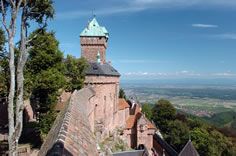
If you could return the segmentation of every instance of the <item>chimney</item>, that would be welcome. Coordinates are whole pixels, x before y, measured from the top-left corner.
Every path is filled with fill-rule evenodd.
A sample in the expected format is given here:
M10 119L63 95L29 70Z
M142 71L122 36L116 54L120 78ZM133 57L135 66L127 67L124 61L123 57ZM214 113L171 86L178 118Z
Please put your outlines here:
M89 30L90 21L88 21L88 24L87 29Z
M108 64L111 65L111 61L109 59Z

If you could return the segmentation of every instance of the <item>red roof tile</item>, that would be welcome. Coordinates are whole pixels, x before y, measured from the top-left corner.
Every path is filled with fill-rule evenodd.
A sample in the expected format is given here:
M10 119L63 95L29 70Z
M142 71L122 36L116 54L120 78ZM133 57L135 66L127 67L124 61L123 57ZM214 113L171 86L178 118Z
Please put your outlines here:
M119 110L123 110L123 109L131 107L129 105L125 100L126 99L119 99Z
M138 120L142 114L140 109L138 105L136 105L135 112L135 114L134 115L130 115L128 119L126 121L126 128L129 129L133 128L136 122L137 122L137 118ZM148 128L151 129L155 129L155 125L154 127L151 122L148 120Z

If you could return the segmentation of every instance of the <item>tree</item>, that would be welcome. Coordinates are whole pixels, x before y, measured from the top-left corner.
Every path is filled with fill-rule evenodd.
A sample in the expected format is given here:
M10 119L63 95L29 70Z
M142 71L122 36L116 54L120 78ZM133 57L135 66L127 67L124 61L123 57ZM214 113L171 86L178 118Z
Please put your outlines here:
M192 142L199 153L201 155L206 155L207 152L208 154L208 146L207 146L208 144L209 134L206 129L202 128L195 128L189 133L191 134L191 138Z
M174 120L176 115L176 111L172 104L167 100L163 99L160 99L155 105L153 109L152 110L152 118L155 123L160 129L161 131L165 133L167 131L167 127L168 123L170 120Z
M187 142L189 138L189 131L187 125L179 120L175 120L173 121L169 121L167 130L167 134L163 136L169 144L173 147L179 152L181 151Z
M4 58L0 58L0 97L1 99L5 99L5 101L7 100L6 97L8 96L9 90L9 86L10 86L9 82L10 78L9 71L9 63L8 59Z
M127 100L127 98L123 89L121 88L120 87L119 94L119 98L121 98Z
M152 111L149 105L147 104L143 104L142 107L142 113L144 113L147 119L151 121L152 113Z
M55 117L55 113L53 109L57 103L57 101L59 94L59 89L64 87L66 80L64 75L65 73L65 66L63 62L63 53L59 49L59 43L55 37L54 32L47 32L44 29L41 33L37 34L34 40L31 41L30 45L33 48L29 51L29 55L25 70L25 85L27 95L37 101L38 105L37 110L40 114L40 119L39 124L40 126L41 136L45 136L50 129L54 121ZM35 30L30 36L30 38L33 37L38 30Z
M223 151L227 149L226 140L226 138L219 132L215 130L214 130L210 132L208 139L208 153L205 155L214 156L222 155Z
M195 128L200 128L205 127L204 123L201 121L197 119L188 119L188 126L190 127L190 131L191 130Z
M84 82L86 74L86 69L89 65L84 58L80 58L80 59L75 58L70 55L67 55L67 57L65 61L66 71L67 82L66 87L66 91L68 91L72 92L76 89L78 90L84 87Z
M6 55L5 43L7 42L5 35L5 32L1 29L3 28L0 28L0 59L8 57Z
M7 33L8 41L9 58L10 80L10 86L8 98L8 104L9 132L8 136L9 150L9 155L12 156L18 155L17 151L18 149L18 144L19 138L21 134L22 128L22 122L24 106L23 102L24 82L24 76L23 71L27 58L27 53L31 47L27 45L31 40L27 40L27 28L30 26L29 21L35 21L41 25L45 25L46 20L49 18L53 18L54 10L52 6L53 0L1 0L0 5L0 10L2 17L0 20L4 27ZM16 32L16 21L19 16L21 17L19 21L20 21L20 35L19 54L17 54L17 63L15 67L15 49L14 51L15 45L14 40ZM16 95L15 112L14 107L15 91L16 89ZM8 16L7 13L11 13ZM9 18L9 20L6 19Z
M8 64L9 64L6 54L5 45L6 41L4 32L0 27L0 99L4 99L6 100L7 95L8 97L9 81L9 68Z

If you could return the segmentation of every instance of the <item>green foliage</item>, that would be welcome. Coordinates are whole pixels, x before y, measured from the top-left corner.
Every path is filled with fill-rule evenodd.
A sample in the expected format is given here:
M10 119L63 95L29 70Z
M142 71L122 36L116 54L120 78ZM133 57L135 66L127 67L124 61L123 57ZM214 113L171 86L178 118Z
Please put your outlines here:
M195 128L200 128L204 126L204 123L201 121L197 119L188 119L188 124L191 130Z
M144 113L147 119L151 121L152 113L152 111L149 105L147 104L142 104L142 113Z
M158 127L159 127L161 131L165 133L167 130L168 123L170 120L174 120L176 115L176 111L172 104L167 100L163 99L162 99L158 101L152 110L152 119Z
M126 94L125 93L123 89L121 88L120 87L119 94L119 98L127 100Z
M50 68L54 68L61 72L64 72L65 70L64 64L62 63L63 59L63 54L59 49L59 42L56 40L54 32L47 32L44 30L39 34L38 34L36 38L31 41L30 44L33 48L29 51L29 55L27 65L27 67L32 74L36 74L43 70L46 70ZM38 33L38 32L36 29L30 36L30 38L34 36L34 35Z
M37 23L42 24L45 22L45 19L52 19L55 12L55 10L52 5L53 4L53 0L29 0L28 5L30 9L31 7L33 12L30 12L30 16L29 14L31 20L35 20ZM36 6L35 7L32 8L32 7L32 6Z
M0 58L0 98L5 98L9 95L8 94L10 83L10 74L9 67L8 63L9 65L8 59L4 58Z
M180 152L187 142L189 138L189 131L187 125L179 120L175 120L173 121L169 121L168 124L166 136L165 134L164 137L169 144L173 147L179 152Z
M205 154L211 156L215 156L222 155L223 151L226 150L227 147L226 142L226 138L219 132L215 130L211 132L210 133L208 140L208 152Z
M47 70L42 70L36 78L37 85L37 88L34 88L33 95L33 96L38 98L40 104L39 107L39 112L44 113L54 108L54 107L57 103L57 97L60 95L58 90L64 86L65 82L65 78L63 74L56 69L55 68L51 68Z
M29 52L29 56L28 60L26 64L25 73L25 96L30 97L38 101L37 110L40 114L40 122L39 120L41 136L42 138L46 135L50 129L55 119L55 114L53 111L54 106L57 104L57 98L59 95L59 89L64 87L66 80L64 75L65 73L65 67L63 63L63 53L59 49L59 43L56 39L53 32L48 32L44 31L39 34L32 40L30 44L33 48ZM37 32L37 30L31 34L30 38L34 36Z
M231 127L234 132L236 132L236 119L233 119L235 120L231 123Z
M1 27L0 30L0 59L4 57L6 57L6 53L5 44L7 40L6 41L5 33L2 29Z
M209 134L206 129L202 128L197 128L193 129L190 133L191 133L191 136L192 142L195 147L200 155L204 155L208 152L208 148L207 146L208 142Z
M0 28L0 98L6 98L8 95L8 89L10 85L10 77L9 66L9 62L6 55L5 44L6 42L5 35L4 31Z
M40 114L40 118L44 120L40 120L39 124L40 134L41 139L43 140L45 139L47 134L50 130L53 125L54 122L57 116L57 113L54 111L47 111L49 112Z
M68 91L72 92L77 89L78 90L84 87L84 82L86 74L86 69L89 65L84 58L80 58L80 59L75 58L70 55L67 55L67 57L65 61L66 71L67 82L66 85L66 91Z

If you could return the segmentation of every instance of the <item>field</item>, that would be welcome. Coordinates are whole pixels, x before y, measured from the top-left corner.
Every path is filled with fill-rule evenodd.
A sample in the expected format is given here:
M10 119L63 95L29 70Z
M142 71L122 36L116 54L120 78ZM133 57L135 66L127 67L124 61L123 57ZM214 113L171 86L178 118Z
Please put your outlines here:
M232 131L236 132L236 86L234 85L189 85L171 85L152 83L141 84L135 83L136 84L129 83L121 84L121 88L125 91L126 95L128 96L132 94L136 94L140 103L142 104L146 103L153 107L158 100L163 98L169 100L173 104L177 111L188 116L192 118L197 118L209 124L214 125L218 127L224 127L226 126L232 129Z
M236 111L236 87L228 85L223 86L209 85L172 85L144 84L121 84L121 88L123 88L128 96L135 93L138 97L140 103L147 103L153 106L158 100L163 98L168 100L174 105L176 109L193 114L197 116L203 116L210 117L214 114L222 112L232 111Z

